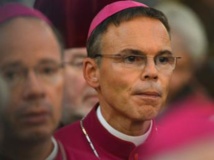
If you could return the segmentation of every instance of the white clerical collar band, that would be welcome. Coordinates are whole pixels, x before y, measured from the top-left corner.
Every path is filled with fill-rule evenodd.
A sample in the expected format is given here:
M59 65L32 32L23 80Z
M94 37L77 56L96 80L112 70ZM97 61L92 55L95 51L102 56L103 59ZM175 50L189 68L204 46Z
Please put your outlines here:
M55 138L52 137L51 139L54 146L54 147L51 153L50 154L45 160L54 160L54 159L57 155L58 149L58 145L55 139Z
M147 139L151 132L153 124L153 122L151 119L151 123L148 131L144 134L140 136L130 136L122 133L118 131L109 125L102 115L100 107L100 105L97 110L97 116L100 122L105 129L110 133L116 137L125 141L131 142L135 144L136 146L140 146L139 145L144 143Z

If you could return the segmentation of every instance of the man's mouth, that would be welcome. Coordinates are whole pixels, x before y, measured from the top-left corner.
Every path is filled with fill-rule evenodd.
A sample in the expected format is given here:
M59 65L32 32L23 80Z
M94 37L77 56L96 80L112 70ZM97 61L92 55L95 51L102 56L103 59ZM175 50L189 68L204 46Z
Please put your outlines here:
M45 124L48 120L50 116L50 111L49 111L46 109L38 109L40 110L36 110L28 111L22 114L20 119L21 121L22 122L27 125L34 125Z
M141 99L145 100L145 101L149 100L150 101L155 101L161 98L161 96L162 96L160 92L154 91L143 91L141 92L135 92L137 93L133 94Z

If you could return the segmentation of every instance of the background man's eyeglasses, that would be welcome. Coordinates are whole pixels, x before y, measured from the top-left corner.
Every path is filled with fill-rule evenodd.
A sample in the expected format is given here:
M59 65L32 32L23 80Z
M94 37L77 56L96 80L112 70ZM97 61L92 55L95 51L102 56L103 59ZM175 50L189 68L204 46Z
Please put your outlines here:
M43 82L48 83L54 83L55 79L61 74L59 74L64 65L60 64L50 63L52 64L43 64L35 66L33 69L30 69L26 67L22 66L7 66L0 70L0 72L2 76L6 81L10 85L19 85L23 84L26 80L30 72L33 71L37 78Z

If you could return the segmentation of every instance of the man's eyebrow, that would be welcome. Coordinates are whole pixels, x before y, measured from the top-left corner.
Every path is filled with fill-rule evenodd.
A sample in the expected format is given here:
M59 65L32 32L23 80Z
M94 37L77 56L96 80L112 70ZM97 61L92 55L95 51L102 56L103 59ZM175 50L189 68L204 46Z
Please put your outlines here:
M142 51L134 49L123 49L125 50L121 50L118 54L126 54L139 55L147 55Z
M44 64L59 64L63 62L59 61L58 63L58 61L50 59L42 59L42 61L41 59L37 65Z
M157 56L164 55L168 55L172 56L174 54L169 50L163 50L159 52L158 52Z
M6 64L0 66L1 69L3 70L9 68L19 68L17 67L21 68L19 67L24 67L23 63L19 62L20 61L16 61L14 62L9 62Z
M68 63L73 62L77 60L82 60L88 56L85 55L76 54L71 57L68 57L63 60L63 63Z
M144 52L140 50L132 49L123 49L125 50L121 50L118 54L128 54L137 55L141 55L145 56L148 55ZM164 55L168 55L172 56L174 54L169 50L162 50L158 52L156 56Z

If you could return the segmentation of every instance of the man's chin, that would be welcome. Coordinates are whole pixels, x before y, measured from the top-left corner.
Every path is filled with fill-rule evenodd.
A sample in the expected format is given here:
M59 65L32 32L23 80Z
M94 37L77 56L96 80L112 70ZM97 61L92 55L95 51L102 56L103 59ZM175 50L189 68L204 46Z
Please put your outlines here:
M46 126L46 128L35 129L24 131L24 134L23 132L19 134L20 141L22 139L23 141L34 142L43 141L47 139L52 136L52 133L54 132L50 132L50 128L49 130Z

